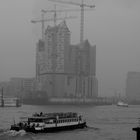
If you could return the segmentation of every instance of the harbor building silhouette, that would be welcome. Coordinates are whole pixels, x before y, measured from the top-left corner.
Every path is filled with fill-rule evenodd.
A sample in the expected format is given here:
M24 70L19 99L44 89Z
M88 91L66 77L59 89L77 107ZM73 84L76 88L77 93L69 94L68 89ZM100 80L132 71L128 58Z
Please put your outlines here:
M49 25L47 28L45 32L45 40L39 40L37 44L36 51L36 71L37 89L45 92L47 97L64 98L97 98L98 96L98 81L96 77L96 45L92 46L90 44L88 40L84 41L81 48L80 44L74 45L71 44L71 34L69 29L67 26L66 21L64 21L59 24L53 27ZM79 51L80 53L80 58L79 55Z

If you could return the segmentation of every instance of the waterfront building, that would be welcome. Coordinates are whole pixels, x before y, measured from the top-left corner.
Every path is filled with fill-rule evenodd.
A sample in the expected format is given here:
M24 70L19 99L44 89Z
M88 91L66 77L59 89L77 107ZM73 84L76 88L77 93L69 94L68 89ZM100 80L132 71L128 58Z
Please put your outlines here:
M68 51L70 44L70 32L67 26L65 20L58 25L54 27L48 26L45 33L45 41L39 41L39 43L37 45L37 59L36 63L37 69L37 77L38 85L39 90L47 91L47 96L60 97L64 96L64 89L65 79L67 75L68 71Z
M67 96L81 97L90 98L97 98L98 96L98 81L96 77L96 46L91 46L88 40L85 40L81 48L80 44L76 45L70 45L69 58L69 70L71 71L67 78L66 90ZM80 51L80 55L79 53Z
M35 78L28 78L14 77L15 78L11 78L9 82L10 82L10 86L12 94L19 97L32 96L29 94L32 94L32 92L34 89Z
M0 82L0 97L2 93L3 92L3 95L6 96L12 96L11 87L10 89L11 85L9 81L4 81ZM2 91L2 90L3 90L3 91Z
M41 40L37 43L36 56L36 78L38 85L36 90L45 91L47 97L53 97L60 98L65 97L65 98L69 97L73 98L77 97L79 98L83 97L88 98L92 98L90 97L96 98L98 95L98 81L96 77L96 46L91 46L88 40L84 41L82 45L82 48L80 44L76 45L71 45L70 42L70 32L67 26L65 21L64 21L54 27L48 26L45 33L45 41Z

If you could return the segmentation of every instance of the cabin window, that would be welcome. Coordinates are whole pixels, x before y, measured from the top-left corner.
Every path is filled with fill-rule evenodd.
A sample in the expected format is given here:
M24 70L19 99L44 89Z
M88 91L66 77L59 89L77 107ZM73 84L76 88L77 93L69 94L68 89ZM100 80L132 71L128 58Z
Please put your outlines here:
M28 121L31 122L43 122L43 119L35 118L29 118Z

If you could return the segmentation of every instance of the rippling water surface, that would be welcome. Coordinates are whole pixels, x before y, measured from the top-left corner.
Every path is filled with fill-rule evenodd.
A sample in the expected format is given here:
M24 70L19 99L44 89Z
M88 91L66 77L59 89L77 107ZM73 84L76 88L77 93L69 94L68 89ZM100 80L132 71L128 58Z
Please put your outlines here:
M0 108L0 140L134 140L136 139L135 132L132 131L132 127L134 127L138 125L137 118L139 118L140 116L140 106L136 106L122 107L118 107L114 105L110 106L82 106L78 107L70 106L31 106L23 105L22 107L18 108ZM23 131L17 132L13 131L9 131L10 126L13 122L14 118L17 123L19 121L19 117L24 116L29 116L36 112L77 112L82 113L86 120L89 127L88 128L70 131L56 133L38 134L27 133Z

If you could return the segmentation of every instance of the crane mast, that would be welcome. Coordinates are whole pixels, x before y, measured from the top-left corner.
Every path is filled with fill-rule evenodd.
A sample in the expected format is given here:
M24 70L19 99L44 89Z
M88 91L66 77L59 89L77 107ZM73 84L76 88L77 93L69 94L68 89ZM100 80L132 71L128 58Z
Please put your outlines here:
M81 30L80 36L80 40L81 48L83 43L84 37L84 9L83 0L82 0L81 9L81 27L80 31Z
M45 38L45 32L44 34L45 29L44 20L44 14L43 10L41 10L42 14L41 13L42 19L42 38L43 42Z

